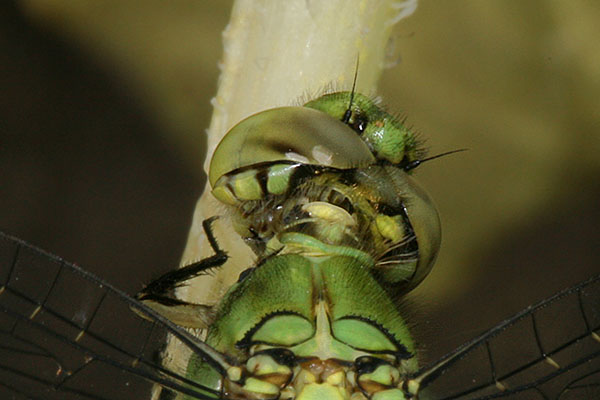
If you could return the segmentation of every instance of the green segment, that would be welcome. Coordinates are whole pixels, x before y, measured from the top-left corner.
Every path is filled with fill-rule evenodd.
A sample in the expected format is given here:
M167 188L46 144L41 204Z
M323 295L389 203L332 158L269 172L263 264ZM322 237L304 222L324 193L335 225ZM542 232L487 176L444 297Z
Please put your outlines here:
M365 264L371 265L373 263L373 259L366 253L360 250L346 246L341 246L329 245L311 236L305 234L294 232L290 232L281 235L279 242L291 248L297 248L306 253L312 255L330 256L334 255L347 256L356 259Z
M399 379L399 374L397 370L390 365L379 365L372 373L367 373L361 374L359 380L369 380L386 386L390 386L394 383Z
M232 287L226 295L219 306L217 319L208 332L207 343L222 352L232 352L237 342L243 339L247 332L256 327L266 316L284 311L300 315L309 320L311 319L313 289L309 260L297 255L285 255L271 258L258 268L254 269L246 279Z
M285 165L275 165L270 167L268 177L267 188L269 193L277 195L284 194L288 190L290 177L296 167L297 166Z
M414 353L414 345L407 327L397 308L397 306L372 276L368 265L363 265L352 259L343 257L334 257L324 262L321 267L328 296L332 303L332 318L335 326L336 322L350 316L357 316L373 322L386 330L392 338L405 347L410 353ZM357 334L366 333L363 331Z
M264 194L263 193L259 183L258 182L255 177L255 171L253 170L242 172L236 175L236 179L231 183L233 183L234 191L237 197L246 200L257 200L262 198Z
M376 327L369 323L358 319L343 319L334 322L332 326L333 335L339 340L353 347L377 352L386 351L393 351L397 350L394 345L387 336Z
M260 328L260 323L268 316L283 311L292 312L302 316L307 320L312 320L311 314L312 296L312 281L310 263L304 257L293 255L272 257L261 266L253 270L248 277L239 283L232 286L219 304L217 317L207 334L206 343L221 352L235 359L244 360L247 356L244 349L239 349L236 345L249 332L254 328ZM187 375L200 383L216 390L220 388L221 376L195 355L192 355L188 364ZM286 341L285 334L278 339Z
M352 114L348 124L355 130L360 132L361 136L378 159L386 160L393 164L397 164L403 161L410 162L419 158L418 143L414 134L397 119L379 106L377 102L360 93L342 92L337 92L322 96L305 104L305 107L316 109L328 114L341 121L350 105L352 94Z
M310 338L314 333L314 326L306 319L296 315L277 315L266 321L256 332L252 337L255 341L276 345L291 346L300 343Z

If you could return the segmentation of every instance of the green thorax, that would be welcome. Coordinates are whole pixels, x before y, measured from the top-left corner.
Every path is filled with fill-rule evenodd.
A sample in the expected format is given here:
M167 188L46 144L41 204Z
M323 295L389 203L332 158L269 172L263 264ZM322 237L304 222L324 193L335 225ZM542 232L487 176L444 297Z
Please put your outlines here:
M238 283L232 287L219 306L217 319L206 340L218 350L223 351L234 348L241 353L251 348L264 348L279 346L291 348L297 356L307 357L311 355L309 348L316 349L315 341L328 339L315 336L317 332L323 333L317 327L318 312L323 306L334 337L338 334L336 350L332 349L327 357L352 361L362 352L384 352L404 358L413 350L412 342L408 338L406 327L393 302L371 275L369 270L372 266L348 256L311 257L289 254L269 258L261 265L253 269ZM390 333L388 338L374 335L361 338L358 320L356 325L355 338L350 338L341 326L348 326L352 317L373 321L371 327L377 326Z
M196 359L189 366L189 373L202 383L229 394L238 390L257 391L263 393L263 398L282 397L311 398L311 391L321 390L347 398L363 389L356 386L357 379L372 392L397 391L398 380L417 369L413 343L405 323L391 298L370 273L372 266L350 256L310 257L293 254L271 256L260 265L247 272L243 278L229 290L218 306L216 322L209 328L206 343L242 365L244 376L244 388L229 387L227 381L215 374L210 374L206 365ZM378 368L357 368L357 360L364 364L373 365ZM373 374L375 370L388 371L381 377Z

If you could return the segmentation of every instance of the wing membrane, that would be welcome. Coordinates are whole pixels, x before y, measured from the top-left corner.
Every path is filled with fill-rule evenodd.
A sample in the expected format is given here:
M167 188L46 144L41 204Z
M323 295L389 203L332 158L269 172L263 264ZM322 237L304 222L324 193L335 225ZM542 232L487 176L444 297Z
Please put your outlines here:
M416 379L430 396L423 398L444 399L491 399L500 398L523 399L567 399L600 398L600 335L600 276L596 276L580 284L562 291L551 297L520 312L416 373Z
M168 337L209 360L215 369L222 372L224 361L196 338L117 289L78 267L10 236L0 233L0 398L25 399L118 399L147 398L154 384L159 384L169 391L186 394L196 399L215 399L219 394L185 379L185 364L166 369L161 363L160 354ZM600 276L596 276L524 310L421 370L414 379L421 383L423 399L558 399L562 400L600 398ZM148 319L140 318L132 309L144 314Z
M218 394L185 379L185 365L177 367L175 371L165 369L161 363L160 354L169 333L171 340L177 340L193 351L209 359L205 345L199 340L117 289L82 269L59 258L35 248L19 239L0 233L0 306L0 398L61 399L127 399L148 397L153 384L159 384L169 389L188 394L191 398L214 399ZM148 319L140 318L132 309L145 314ZM211 358L212 362L219 371L222 365Z

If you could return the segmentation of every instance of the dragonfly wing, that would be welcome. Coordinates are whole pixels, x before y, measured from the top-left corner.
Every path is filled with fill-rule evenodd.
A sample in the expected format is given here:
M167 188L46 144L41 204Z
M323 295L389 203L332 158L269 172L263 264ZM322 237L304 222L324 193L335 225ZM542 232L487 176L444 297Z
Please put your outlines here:
M167 339L179 341L191 351L202 351L203 343L185 331L175 326L124 293L76 266L10 236L0 233L0 398L61 399L118 399L149 398L152 387L159 384L170 390L188 394L190 398L207 399L216 398L217 394L185 379L185 365L163 368L161 353ZM147 318L141 318L137 313L144 313Z
M422 396L427 399L490 399L499 398L522 399L591 399L600 398L600 276L596 276L584 282L561 292L520 312L421 370L415 379L429 396Z

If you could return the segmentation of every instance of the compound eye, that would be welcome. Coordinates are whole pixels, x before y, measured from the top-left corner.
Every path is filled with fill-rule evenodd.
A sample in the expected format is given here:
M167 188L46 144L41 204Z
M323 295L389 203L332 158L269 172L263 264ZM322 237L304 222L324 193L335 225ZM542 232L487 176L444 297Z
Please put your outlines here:
M407 215L417 240L418 246L419 257L417 269L409 285L412 288L419 284L427 275L431 271L439 250L441 242L441 229L439 215L437 209L429 196L422 187L421 187L407 175L404 176L409 189L405 202Z
M387 180L377 180L376 168L371 175L366 174L374 183L375 190L382 195L375 226L379 233L393 244L389 248L386 261L378 271L378 275L381 280L390 285L397 291L406 292L416 286L425 278L432 268L441 244L441 230L439 217L436 207L426 192L403 170L394 166L385 166ZM389 208L381 207L386 204Z
M253 115L240 122L227 133L214 152L209 169L209 180L212 188L223 175L236 171L241 172L260 165L282 163L296 163L343 169L354 168L374 164L375 158L367 144L347 125L324 112L304 107L282 107L261 112Z

